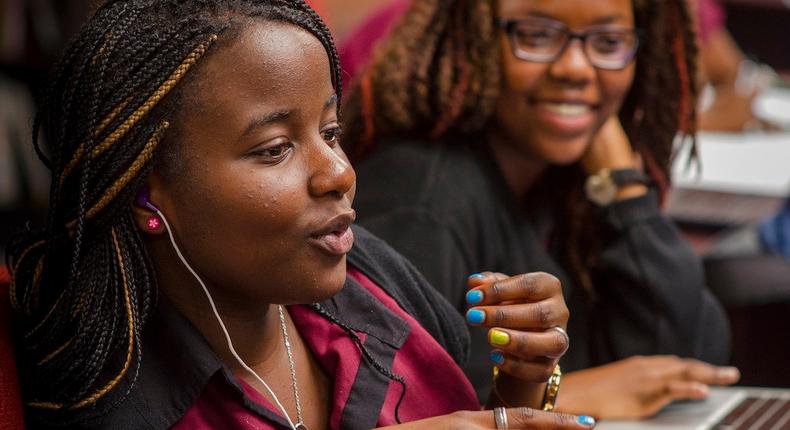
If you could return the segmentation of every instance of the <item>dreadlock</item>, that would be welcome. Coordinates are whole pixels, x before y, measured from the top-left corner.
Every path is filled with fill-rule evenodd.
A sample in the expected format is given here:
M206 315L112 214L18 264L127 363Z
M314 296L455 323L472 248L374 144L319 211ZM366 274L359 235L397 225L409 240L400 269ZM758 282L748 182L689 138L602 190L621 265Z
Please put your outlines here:
M409 136L441 139L447 132L471 134L483 127L493 112L499 89L500 76L499 65L500 60L493 0L424 0L414 1L381 49L376 51L372 62L360 78L358 91L353 91L345 109L344 145L352 158L358 158L371 149L375 142L390 136Z
M217 47L230 42L251 17L292 24L307 30L321 42L328 54L335 91L341 97L339 61L332 38L320 17L302 0L111 0L102 5L69 46L53 70L34 122L33 142L36 152L52 173L49 213L44 229L19 233L8 245L7 262L12 274L10 297L17 316L17 340L23 395L32 415L51 422L67 423L70 411L94 406L99 416L123 401L136 381L141 361L141 331L156 303L156 277L131 213L131 201L157 162L166 170L178 128L169 126L176 109L187 100L191 70ZM122 394L116 389L123 378L130 382ZM102 409L96 404L112 392L112 397ZM46 147L40 147L39 132L44 134Z
M498 38L496 0L423 0L414 2L387 39L374 52L372 61L357 82L345 106L344 147L354 160L365 156L377 143L392 137L409 137L446 144L470 141L470 137L482 135L491 123L495 104L501 88L501 55ZM637 54L634 82L620 110L620 119L634 149L642 156L649 176L658 187L662 201L669 184L669 173L674 137L680 132L685 142L690 136L692 156L696 155L693 135L696 128L695 105L697 90L695 83L697 51L692 23L684 0L632 0L636 27L642 30L644 39ZM589 291L593 291L588 269L594 265L600 240L599 232L589 232L584 223L595 209L583 197L584 174L578 165L549 168L537 186L552 187L552 191L542 196L554 202L555 218L562 221L555 231L555 239L559 242L572 269L572 275Z

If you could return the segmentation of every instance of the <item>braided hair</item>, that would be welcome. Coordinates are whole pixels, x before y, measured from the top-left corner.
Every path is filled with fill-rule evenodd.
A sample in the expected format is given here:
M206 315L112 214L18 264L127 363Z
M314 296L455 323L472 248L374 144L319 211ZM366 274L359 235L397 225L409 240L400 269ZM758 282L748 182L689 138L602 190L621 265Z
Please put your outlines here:
M12 274L10 298L17 315L17 340L23 395L31 415L62 424L77 409L96 407L97 414L105 413L126 397L137 379L141 360L141 330L156 304L156 277L131 213L131 202L156 162L167 170L177 135L177 124L170 124L176 110L189 100L184 89L193 69L219 45L229 43L252 18L293 24L310 32L322 43L328 55L336 94L341 97L339 60L330 34L320 17L302 0L109 0L101 6L68 47L53 71L34 122L33 143L42 162L52 171L50 205L45 228L21 232L8 245L7 262ZM129 381L126 392L114 395L112 404L99 409L97 402L115 391L122 379ZM39 132L44 134L46 146L39 145Z
M496 0L415 0L387 39L374 52L372 61L358 79L344 107L344 147L353 160L358 160L375 148L376 143L391 137L416 138L428 143L452 144L456 142L480 141L470 137L484 135L492 119L501 84L501 53L498 36ZM619 113L620 119L634 149L643 159L649 176L658 187L662 199L669 185L669 173L674 138L678 133L690 137L692 156L696 155L693 134L696 128L695 105L697 90L695 83L697 50L692 22L684 0L632 0L636 27L641 29L644 39L637 54L635 77ZM545 188L541 197L553 203L554 219L561 220L554 233L576 280L592 292L588 268L594 265L603 232L591 231L583 225L594 209L583 196L584 175L578 163L570 167L550 167L536 186Z

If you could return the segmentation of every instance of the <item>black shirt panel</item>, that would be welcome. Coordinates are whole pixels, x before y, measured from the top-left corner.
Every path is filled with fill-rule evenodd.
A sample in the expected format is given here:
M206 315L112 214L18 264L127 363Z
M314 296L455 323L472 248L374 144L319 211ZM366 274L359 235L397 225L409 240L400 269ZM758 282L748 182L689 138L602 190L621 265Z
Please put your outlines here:
M399 306L416 319L437 341L451 356L461 366L467 361L469 350L469 333L463 318L443 296L435 291L413 264L386 243L360 226L354 226L355 240L354 248L348 256L348 263L363 272L397 302Z

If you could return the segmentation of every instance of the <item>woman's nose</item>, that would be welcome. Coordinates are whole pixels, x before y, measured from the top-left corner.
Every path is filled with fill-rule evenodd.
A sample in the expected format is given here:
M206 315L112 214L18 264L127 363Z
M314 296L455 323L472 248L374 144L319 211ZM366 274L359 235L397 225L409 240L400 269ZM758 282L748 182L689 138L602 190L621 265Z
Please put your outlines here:
M549 72L555 79L572 82L578 82L585 83L591 81L595 78L595 68L591 63L585 51L583 40L571 39L568 43L563 51L557 59L550 65Z
M339 196L343 196L351 190L355 184L356 180L356 175L354 170L339 145L339 143L332 147L322 140L316 143L321 146L310 152L310 161L312 172L309 183L310 193L317 197L323 196L329 194L335 194Z

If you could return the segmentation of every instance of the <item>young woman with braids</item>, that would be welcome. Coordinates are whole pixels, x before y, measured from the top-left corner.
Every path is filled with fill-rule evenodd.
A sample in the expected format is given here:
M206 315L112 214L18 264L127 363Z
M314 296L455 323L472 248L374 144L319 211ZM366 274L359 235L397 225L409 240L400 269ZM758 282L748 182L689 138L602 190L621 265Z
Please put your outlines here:
M337 141L339 134L340 71L332 38L316 14L302 1L117 0L104 4L68 48L54 72L36 123L46 135L46 148L35 147L53 174L48 225L40 232L24 232L9 247L10 299L17 313L17 352L29 428L164 429L362 429L404 423L398 428L508 428L538 428L567 429L591 427L594 420L521 408L480 411L474 392L457 363L465 359L469 337L462 319L403 258L362 229L352 228L355 175ZM495 288L514 299L534 300L555 316L543 322L547 339L528 348L538 356L561 355L567 346L547 324L564 326L568 316L558 285L545 277L527 276L479 285L480 292ZM518 286L526 280L539 287L525 299ZM535 360L533 367L549 371L551 365Z
M738 380L738 369L712 366L696 359L723 364L728 359L729 327L721 308L706 289L700 263L673 224L660 214L659 204L667 190L670 155L678 132L688 140L694 133L694 36L683 0L602 0L592 3L582 0L426 0L413 2L387 38L379 44L347 103L345 146L352 159L361 159L356 207L362 224L400 250L460 311L479 304L480 294L468 294L465 274L490 270L504 273L547 272L559 277L572 316L568 329L572 345L561 361L565 374L558 406L562 411L588 411L601 418L630 418L650 416L673 400L705 397L708 384L729 384ZM493 384L506 394L536 374L525 371L522 359L502 349L512 338L529 345L529 333L515 335L509 330L530 330L526 324L488 309L475 307L466 314L469 321L481 327L472 331L472 359L465 370L483 397ZM504 371L492 379L491 364Z

